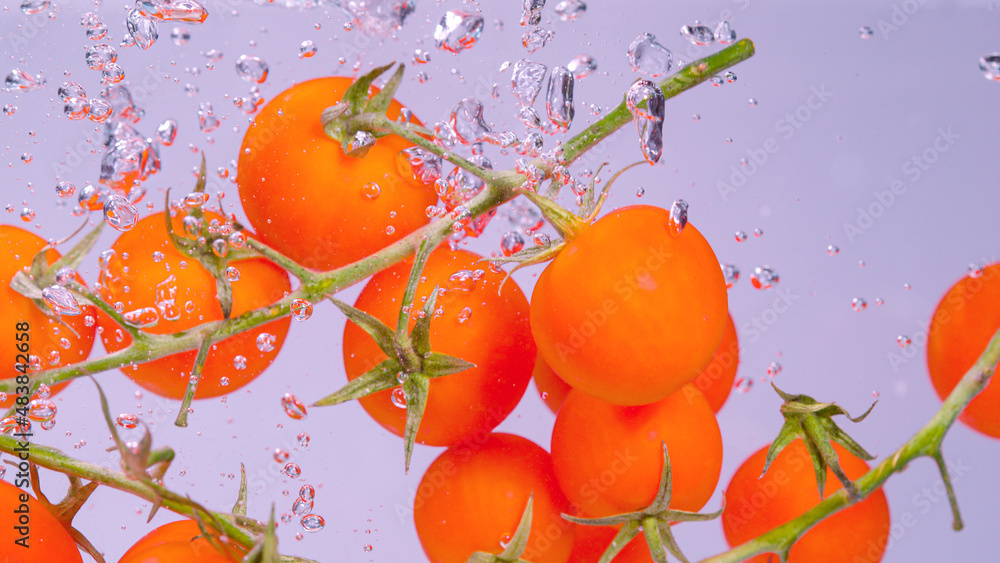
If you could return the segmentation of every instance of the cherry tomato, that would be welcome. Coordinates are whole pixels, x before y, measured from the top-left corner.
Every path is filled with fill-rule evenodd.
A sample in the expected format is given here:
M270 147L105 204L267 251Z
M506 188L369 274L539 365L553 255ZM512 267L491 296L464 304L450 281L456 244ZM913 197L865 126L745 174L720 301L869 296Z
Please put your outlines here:
M709 364L692 382L693 386L703 393L714 412L718 413L726 401L732 389L739 362L739 349L737 332L730 314L727 318L725 331L719 348Z
M642 406L618 406L590 396L578 390L570 391L556 418L551 443L555 471L564 492L580 513L592 517L602 517L644 509L655 499L663 466L662 442L666 443L670 459L673 479L670 508L694 512L702 508L712 495L720 475L722 458L721 434L713 412L699 391L683 389L655 403Z
M820 502L813 465L807 449L801 439L796 439L781 451L764 476L760 478L768 448L761 449L744 462L733 477L725 493L726 500L722 520L725 535L731 546L739 545L799 516ZM888 537L890 522L886 495L879 489L863 501L825 519L810 530L792 546L789 563L827 563L855 561L877 562L881 560ZM849 479L857 479L869 470L868 464L834 442L841 466ZM828 496L843 487L832 471L828 470L824 495ZM747 561L759 563L778 560L776 556L761 555Z
M43 368L62 366L85 360L89 355L93 344L96 327L96 309L91 306L82 306L79 315L59 315L52 319L36 306L33 301L23 296L10 287L10 282L18 270L30 267L33 258L46 244L45 240L25 230L12 226L0 225L0 311L0 337L3 343L0 347L0 364L7 379L20 374L14 372L16 365L27 364L26 370L30 370L29 355L37 358L36 363ZM0 401L0 407L5 409L15 402L17 394L9 393L6 400ZM48 264L55 262L60 256L56 250L47 250L46 257ZM61 384L52 387L53 394L68 384ZM82 280L76 275L76 281L82 284Z
M155 323L141 329L154 334L172 334L209 322L223 319L215 278L196 258L182 254L169 239L162 213L141 219L133 229L122 234L111 247L116 254L101 272L101 296L113 306L120 302L126 315L145 310L144 318L152 319ZM291 318L285 317L231 337L215 344L207 357L195 398L214 397L234 391L256 378L273 360L285 339ZM253 258L231 262L230 266L239 270L239 280L231 282L234 297L231 318L277 301L291 289L287 273L266 259ZM160 396L177 399L184 395L197 353L193 350L122 369L123 373L142 387ZM102 340L109 353L124 348L131 342L131 336L102 314ZM184 233L180 215L173 218L174 233ZM273 342L258 346L258 337L265 334L273 336ZM219 220L218 215L206 211L205 221Z
M1000 326L1000 262L984 268L981 277L967 276L954 285L943 297L933 316L928 336L927 351L928 364L931 380L938 395L943 399L952 391L962 377L977 361L992 336ZM982 433L1000 439L1000 387L995 376L988 386L971 401L959 417L965 424ZM1000 370L1000 362L996 368Z
M563 401L572 388L560 378L548 365L540 355L536 358L533 376L536 388L544 402L553 413L557 413Z
M0 560L4 563L34 563L42 561L66 563L83 562L80 552L71 536L53 514L46 509L41 503L23 489L0 479L0 546ZM27 531L27 538L18 528L22 525ZM18 540L25 542L27 547L14 542Z
M195 522L191 520L181 520L158 527L143 537L128 550L119 561L119 563L234 563L241 561L245 551L241 547L224 542L217 534L213 534L214 545L205 537Z
M543 357L558 375L575 388L615 404L638 405L659 401L693 379L707 366L718 349L726 326L727 298L725 283L717 258L705 238L689 223L679 235L673 235L667 210L649 206L635 206L616 210L594 223L570 241L542 273L532 295L531 317L532 333Z
M431 563L465 563L474 552L500 553L516 530L529 498L533 493L533 515L528 544L522 558L535 563L566 563L573 547L573 526L560 516L570 508L556 480L549 454L533 443L521 437L507 434L491 434L480 440L446 450L431 464L418 487L414 507L414 519L419 539Z
M497 294L504 275L480 269L483 265L476 254L461 250L454 252L442 247L431 254L423 271L424 280L418 286L416 303L412 305L411 325L435 285L445 291L436 299L436 307L442 312L430 322L431 351L462 358L477 367L431 380L425 410L416 439L420 443L441 446L453 445L476 434L489 432L507 417L522 397L531 376L536 350L530 334L527 299L513 280L508 280ZM412 263L410 259L373 276L359 296L355 306L395 328ZM344 335L344 361L348 380L355 379L387 358L370 336L353 323L347 323ZM359 399L365 410L385 428L402 437L407 411L393 404L391 389Z
M325 135L320 117L323 110L339 101L352 80L346 77L329 77L302 82L276 96L257 115L244 137L238 164L238 182L241 201L248 218L261 240L306 267L322 270L333 269L358 260L394 242L427 222L426 207L437 203L437 194L428 186L397 171L397 155L410 144L394 135L380 138L363 159L346 156L338 142ZM387 115L396 120L402 106L393 100Z
M575 532L573 550L569 561L575 563L597 563L614 539L618 531L615 527L602 526L574 525ZM612 561L612 563L653 563L644 535L640 533L627 544Z

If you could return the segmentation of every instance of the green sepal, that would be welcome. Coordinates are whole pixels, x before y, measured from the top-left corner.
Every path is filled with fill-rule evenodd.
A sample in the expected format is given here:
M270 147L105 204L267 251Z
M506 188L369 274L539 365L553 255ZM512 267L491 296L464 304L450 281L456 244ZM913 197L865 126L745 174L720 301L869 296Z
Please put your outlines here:
M386 114L393 98L401 83L405 68L404 64L400 63L396 70L381 90L369 100L364 111L370 113Z
M402 383L402 387L406 401L406 420L403 437L404 441L404 472L408 473L413 448L421 420L425 410L430 383L429 379L421 374L410 374Z
M476 364L463 360L463 359L435 352L431 352L423 358L423 376L430 378L434 378L458 373L476 367Z
M242 516L246 516L248 500L248 493L246 471L245 466L241 461L240 465L241 469L240 473L241 477L240 485L238 493L238 497L231 511L234 515Z
M397 374L403 371L401 366L397 360L386 359L369 371L345 384L340 390L316 402L312 406L325 406L334 405L367 396L371 394L398 386Z
M533 491L529 497L524 511L515 532L505 548L500 554L494 554L483 552L476 552L468 559L466 563L528 563L521 558L527 546L533 515Z
M273 503L272 505L268 522L261 537L253 547L242 560L245 563L279 563L282 559L278 552L278 542L276 534L275 509Z
M354 323L372 337L375 342L386 356L391 358L395 357L396 351L394 344L394 334L392 330L380 320L371 315L335 298L329 297L330 301L341 310L350 321Z
M392 62L388 64L374 69L368 73L360 77L346 89L341 101L347 103L354 114L361 113L364 109L368 102L368 92L372 82L391 68L396 62Z
M67 266L76 269L82 261L92 249L98 240L106 221L98 221L98 225L74 245L72 249L49 266L45 257L49 248L54 248L54 246L47 245L33 258L31 268L32 276L41 288L55 283L56 273L60 269ZM77 231L67 237L64 241L76 235L86 226L86 221Z

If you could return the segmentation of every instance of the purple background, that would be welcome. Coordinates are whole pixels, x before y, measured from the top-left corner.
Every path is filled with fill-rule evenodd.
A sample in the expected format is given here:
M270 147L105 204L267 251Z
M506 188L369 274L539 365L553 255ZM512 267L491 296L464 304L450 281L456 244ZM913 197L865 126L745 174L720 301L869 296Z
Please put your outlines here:
M349 18L335 6L304 11L229 0L215 3L205 25L189 27L192 41L181 48L169 40L171 25L160 24L160 39L151 49L119 48L119 62L145 115L137 128L147 136L167 117L181 124L177 143L162 150L163 170L145 184L158 212L167 186L182 194L192 186L199 157L188 145L206 151L210 171L235 159L248 120L230 101L249 90L233 68L240 54L255 54L267 60L271 74L261 90L268 100L296 81L331 74L350 75L355 60L365 69L394 60L410 61L415 48L433 51L422 85L411 65L398 96L426 123L443 120L452 104L472 95L485 102L487 122L523 134L502 62L527 57L553 67L583 53L596 58L599 72L576 83L576 134L594 119L587 106L613 107L634 78L624 53L638 33L651 32L680 59L689 60L716 50L691 46L676 32L684 23L730 21L740 36L754 39L758 55L734 69L739 80L717 87L705 84L667 103L664 157L658 167L641 167L624 175L609 204L689 202L691 222L711 241L721 262L737 264L743 275L730 292L730 307L741 337L740 376L756 380L750 392L734 395L718 416L726 447L720 490L744 458L769 442L781 424L777 397L762 380L770 361L783 365L777 384L863 413L877 390L881 401L868 420L848 430L881 460L931 417L940 404L925 373L925 326L942 294L975 263L996 262L999 200L995 162L999 130L994 105L1000 86L985 80L976 65L979 57L1000 49L997 32L1000 15L983 1L797 3L793 2L597 2L576 22L558 22L550 0L541 25L556 34L546 47L528 56L520 43L519 2L421 1L396 38L381 39L342 29ZM296 542L297 523L279 528L282 551L325 561L409 561L423 558L408 509L421 475L440 449L417 447L409 476L402 476L402 443L373 423L357 404L312 410L302 422L284 416L278 397L290 391L309 404L343 384L340 343L344 317L323 303L308 322L296 323L272 368L255 382L225 398L197 402L187 430L171 426L178 403L135 393L137 387L116 371L100 376L115 412L139 412L154 428L155 445L172 445L179 455L166 482L174 490L223 511L235 502L240 461L251 475L250 515L265 519L270 503L287 512L301 484L317 486L315 512L326 518L326 529ZM49 84L39 92L0 94L0 103L18 106L15 116L0 116L4 142L0 202L38 211L30 226L10 212L2 221L34 228L44 237L61 238L79 225L54 194L54 163L74 163L65 178L80 186L99 176L99 125L65 119L55 91L64 79L79 81L94 98L101 78L83 63L87 40L78 19L93 4L61 2L56 19L23 15L11 1L0 18L0 47L7 67L45 73ZM945 442L967 529L951 532L951 515L932 462L923 459L885 485L896 534L885 561L978 560L1000 548L993 513L1000 500L995 478L1000 444L958 424ZM57 426L38 439L89 461L116 466L93 386L80 381L58 396ZM149 503L100 487L76 524L113 561L151 528L144 523ZM446 9L482 10L487 23L481 41L459 56L435 50L429 34ZM498 429L523 435L547 448L553 418L531 388L517 411ZM628 126L572 168L574 174L608 160L613 171L641 158L632 128ZM724 550L721 524L678 526L679 543L692 561ZM845 230L898 179L906 190L854 237ZM125 31L122 4L109 2L98 10L116 47ZM284 479L270 454L275 447L289 448L303 472L299 480ZM780 284L768 291L755 290L748 281L753 268L767 263L780 274ZM208 138L197 129L198 104L210 101L223 125ZM511 224L500 215L472 248L488 254ZM224 189L233 211L240 213L236 185L215 176L212 189ZM927 151L937 159L916 179L908 162ZM765 146L777 147L764 164L739 166ZM513 276L527 292L540 270L532 267ZM315 58L298 59L299 42L309 39L319 46ZM719 188L741 169L747 181L731 192ZM96 279L96 251L81 269L89 284ZM953 135L945 153L932 148L941 129ZM225 54L211 71L201 53L212 48ZM309 448L294 448L295 436L305 430L313 437ZM489 146L486 153L499 168L513 163ZM51 499L65 481L45 475ZM869 302L862 313L851 309L855 296ZM896 345L899 334L914 340L907 351ZM108 228L98 247L109 247L115 234ZM869 40L858 35L864 24L875 29ZM738 229L751 235L743 244L733 240ZM499 100L489 96L493 83L502 85ZM198 85L198 95L185 95L185 83ZM184 71L192 65L203 69L198 78ZM154 524L173 519L162 510ZM353 301L357 287L339 297ZM781 295L792 305L774 307ZM719 507L719 492L706 508Z

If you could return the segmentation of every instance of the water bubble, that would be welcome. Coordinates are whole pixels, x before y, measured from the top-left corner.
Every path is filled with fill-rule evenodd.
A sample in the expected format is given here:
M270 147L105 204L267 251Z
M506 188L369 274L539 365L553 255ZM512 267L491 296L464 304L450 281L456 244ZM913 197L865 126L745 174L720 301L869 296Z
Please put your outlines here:
M570 70L564 67L554 67L551 72L546 95L546 113L549 120L555 127L557 131L564 132L568 130L574 117L573 97L574 93L574 75Z
M663 142L662 137L665 106L665 97L659 86L645 79L641 79L632 84L626 95L626 104L633 117L636 126L642 152L647 161L654 165L659 160L662 154Z
M158 141L165 146L171 146L174 142L176 138L178 125L176 121L172 119L167 119L158 126L156 132Z
M238 74L242 79L248 82L258 83L262 83L266 81L269 70L268 64L260 57L247 55L243 54L238 58L235 66Z
M72 282L76 275L76 272L74 268L70 266L64 266L59 269L56 273L56 283L61 286L64 286Z
M373 546L370 544L366 544L363 546L363 550L366 552L370 552L373 550Z
M734 387L737 393L744 394L750 391L753 385L753 380L749 377L737 377L734 383Z
M138 9L145 15L158 21L194 23L203 23L208 16L208 12L204 5L197 0L138 0L136 4Z
M182 46L186 44L190 41L191 36L188 30L180 27L174 27L171 33L171 39L174 44L178 46Z
M70 81L65 82L58 88L57 93L62 101L66 102L71 98L86 98L86 92L82 85L76 82Z
M14 69L5 77L5 91L14 91L27 92L39 89L45 84L44 79L41 79L40 75L33 77L26 72L20 69Z
M276 448L273 452L273 459L278 463L283 463L287 462L290 457L290 453L285 450L280 448Z
M980 58L979 63L979 69L983 72L986 79L993 81L1000 81L1000 53L992 53Z
M736 266L731 264L720 264L721 269L724 277L725 283L727 288L731 288L739 278L740 272Z
M688 203L682 199L674 201L669 212L668 226L671 234L675 236L680 235L688 222Z
M297 420L305 418L307 413L305 405L293 395L289 393L285 393L281 399L281 404L286 414L290 417Z
M971 263L968 268L968 276L971 278L978 278L982 277L984 273L983 266L979 264L975 263Z
M294 299L290 306L292 317L297 321L304 321L310 318L313 312L313 305L308 300L302 299Z
M339 6L352 17L353 21L345 23L344 28L347 32L356 27L369 34L387 38L395 31L401 29L407 17L413 13L416 7L414 0L373 0L357 1L353 0L348 2L338 2L334 4ZM307 4L311 7L321 3L313 1L305 2L298 0L295 5ZM286 0L286 4L292 3Z
M133 8L128 14L126 22L128 32L131 36L137 46L144 50L148 49L154 44L158 37L158 31L156 22L143 14L138 8Z
M220 386L225 387L229 385L230 384L230 380L228 377L224 376L220 378Z
M471 270L461 270L450 275L447 285L449 291L453 290L470 291L474 290L476 286L476 281Z
M721 44L728 45L736 41L736 32L728 21L722 21L717 26L714 32L714 37L715 41Z
M582 54L575 57L568 63L566 67L573 75L577 79L585 78L597 70L597 63L592 57Z
M124 313L123 316L125 323L133 327L144 328L155 326L159 320L159 315L158 310L154 307L146 307L137 309Z
M558 18L562 21L572 21L584 14L587 8L586 4L581 0L562 0L555 5L555 12Z
M743 242L747 240L747 234L743 231L736 231L734 235L735 240L738 242Z
M233 365L236 370L242 370L246 369L247 365L247 358L241 355L236 355L233 359Z
M779 276L770 266L762 266L756 267L751 275L751 282L754 287L758 289L769 289L779 282Z
M308 532L317 532L323 529L325 522L321 516L314 514L310 514L303 517L301 521L301 525L304 530Z
M840 250L838 249L840 248L835 245L828 245L827 250L827 254L831 256L835 256L835 255L839 254Z
M89 119L94 122L101 123L107 120L113 114L113 107L108 101L102 98L98 98L89 100L90 108L88 116Z
M908 336L903 335L899 335L896 340L899 347L905 348L911 345L912 341Z
M114 229L120 232L125 232L130 230L137 224L138 218L138 212L125 196L115 193L108 196L104 202L103 209L105 222Z
M433 35L437 48L457 53L472 47L480 37L484 26L484 21L481 16L458 10L449 10L442 17L435 30Z
M53 285L47 287L42 290L42 297L47 306L57 314L65 316L73 316L78 315L83 311L75 297L69 290L57 285Z
M554 33L541 28L534 28L522 34L521 40L522 44L529 53L533 53L546 45L548 41L554 37Z
M681 36L689 40L692 44L700 46L707 46L712 44L715 39L713 31L707 26L701 25L696 22L695 25L686 25L682 26L680 32Z
M299 516L303 516L311 511L314 505L314 501L312 499L306 500L300 497L293 502L292 511L295 515Z
M205 192L193 192L186 195L183 199L184 205L189 208L199 208L206 203L207 203L210 198L209 194Z
M737 80L737 76L734 72L730 71L727 71L724 75L725 78L728 83L735 83Z
M263 332L256 337L256 345L259 351L264 353L271 352L275 349L277 339L275 335Z
M777 375L782 371L782 367L780 363L772 361L768 366L766 372L769 378L773 378Z
M137 415L129 413L123 413L118 415L116 422L117 425L127 429L132 429L137 427L139 419Z
M477 98L465 98L453 107L450 114L449 124L458 141L466 145L482 141L485 134L492 130L483 118L483 105Z
M297 436L297 440L300 447L307 447L310 441L310 437L308 433L303 432Z
M298 55L300 59L305 58L310 58L314 56L317 52L317 46L313 41L309 40L305 40L300 43Z
M198 115L200 130L204 133L209 133L216 130L220 126L220 122L218 118L214 116L214 110L210 102L204 102L199 105Z
M657 42L654 35L647 33L641 33L630 45L628 51L628 62L633 71L639 72L655 78L668 74L673 64L671 52Z
M867 303L864 299L859 297L852 298L852 307L855 311L859 312L865 310L867 307Z
M300 476L301 472L300 466L295 463L291 462L284 465L283 471L288 477L292 478L296 478Z
M472 311L470 307L464 307L457 316L457 320L461 325L471 319Z
M9 116L13 115L16 111L17 107L11 104L7 104L3 106L3 111L4 115Z
M28 406L28 418L33 421L40 422L51 420L57 415L57 408L55 403L50 400L45 399L31 400Z
M125 76L124 70L116 63L107 63L104 67L102 73L102 80L109 84L116 84L124 80Z
M299 493L299 498L305 501L313 501L315 495L315 491L312 485L306 484L301 487Z
M545 0L522 0L522 14L521 25L529 25L534 26L540 23L542 14L542 10L545 4Z
M24 14L29 15L40 13L49 8L52 0L23 0L20 7L21 10Z
M758 238L762 237L764 233L762 228L755 228L753 232L755 237Z
M522 59L513 64L512 75L512 89L515 96L522 106L531 106L534 102L541 89L542 82L547 69L546 65L525 59Z
M510 256L518 252L523 249L525 242L523 236L519 233L515 231L508 231L501 236L501 250L505 256Z
M59 197L64 199L72 197L76 191L76 188L74 184L68 181L59 181L56 186L56 192Z
M424 184L431 184L441 178L442 161L441 157L426 149L416 146L401 150L397 158L397 169L402 175L411 177Z
M407 402L404 391L401 387L397 387L392 390L391 396L391 401L393 405L404 410L407 406Z
M866 26L861 26L859 30L859 34L862 39L870 39L874 33L873 29L869 26L865 25Z

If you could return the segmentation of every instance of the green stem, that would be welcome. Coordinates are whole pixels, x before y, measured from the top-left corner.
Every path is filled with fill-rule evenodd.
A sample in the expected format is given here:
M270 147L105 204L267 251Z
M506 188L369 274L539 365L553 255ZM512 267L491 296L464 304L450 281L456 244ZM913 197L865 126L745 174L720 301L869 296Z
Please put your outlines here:
M845 490L841 489L801 516L729 551L704 560L700 563L736 563L763 553L778 553L789 548L792 543L825 518L867 497L879 488L892 475L905 469L910 462L919 457L930 457L937 460L939 468L944 468L940 449L944 436L969 402L989 384L1000 356L1000 329L998 329L977 362L968 370L931 420L893 454L854 482L859 497L853 501ZM945 479L956 518L956 526L961 524L949 481ZM943 479L948 474L943 470Z

